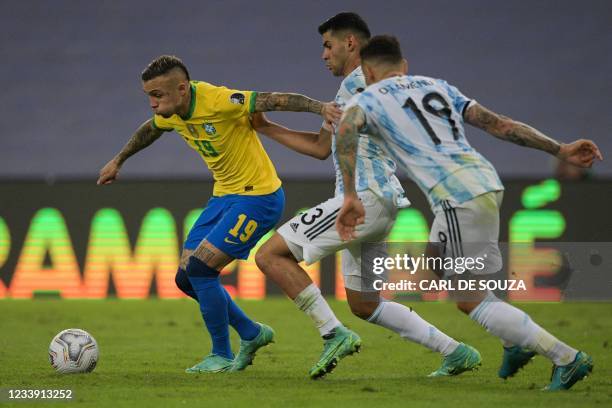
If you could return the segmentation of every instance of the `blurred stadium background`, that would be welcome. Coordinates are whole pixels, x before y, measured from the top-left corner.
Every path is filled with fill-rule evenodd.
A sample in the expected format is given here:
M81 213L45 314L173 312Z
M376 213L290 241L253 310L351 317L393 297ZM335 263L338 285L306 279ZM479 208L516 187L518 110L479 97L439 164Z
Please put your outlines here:
M3 2L0 75L3 85L0 100L4 118L0 124L0 298L28 298L39 291L58 291L62 297L178 297L173 281L181 239L212 190L210 174L201 160L174 134L168 134L127 162L117 183L103 187L94 186L98 170L121 148L138 124L152 116L139 84L139 74L149 61L164 52L182 57L194 78L239 89L300 92L322 100L332 100L340 81L326 71L320 57L322 44L315 28L325 19L342 10L353 10L363 15L373 32L398 35L412 72L444 78L486 106L530 124L562 141L591 137L605 155L612 150L610 119L612 56L612 9L607 1L492 2L483 0L410 2L322 1L299 2L193 1L105 1L89 3L72 0ZM498 141L474 129L467 130L471 143L496 165L507 187L502 215L501 241L612 242L612 219L606 216L612 197L612 161L603 161L587 174L562 167L545 154ZM298 210L315 204L333 194L333 164L304 157L262 138L285 184L288 199L284 221ZM396 240L425 241L431 216L421 193L408 181L404 182L413 207L402 214L394 232ZM279 291L267 283L251 261L231 265L224 279L239 298L260 298ZM331 257L310 268L325 292L342 298L335 259ZM292 128L317 130L321 120L313 115L274 113L269 117Z

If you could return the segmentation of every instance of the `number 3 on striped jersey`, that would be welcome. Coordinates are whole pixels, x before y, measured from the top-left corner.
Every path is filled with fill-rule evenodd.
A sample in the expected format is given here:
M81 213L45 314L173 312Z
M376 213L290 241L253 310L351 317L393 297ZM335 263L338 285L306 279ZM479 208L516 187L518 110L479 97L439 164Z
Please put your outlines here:
M228 231L233 237L239 238L242 243L247 242L253 234L258 226L257 222L253 220L249 220L244 228L243 233L239 235L240 230L247 218L246 214L239 214L237 222L233 228Z

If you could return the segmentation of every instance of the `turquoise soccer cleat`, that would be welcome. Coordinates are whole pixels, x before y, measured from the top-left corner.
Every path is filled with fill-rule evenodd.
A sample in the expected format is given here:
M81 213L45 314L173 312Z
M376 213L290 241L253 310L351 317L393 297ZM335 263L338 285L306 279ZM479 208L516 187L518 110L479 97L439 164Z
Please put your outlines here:
M482 359L480 353L474 348L461 342L456 350L452 352L449 356L445 357L441 367L428 375L428 377L434 377L453 376L458 375L464 372L473 370L480 366Z
M274 342L274 338L275 332L271 327L261 323L257 323L260 327L260 332L253 340L241 340L239 352L234 361L231 371L240 371L245 369L248 365L252 364L252 362L258 349Z
M591 357L587 354L583 352L578 352L573 362L567 365L561 366L553 366L550 384L543 389L547 391L568 390L577 382L587 377L593 370L594 365Z
M186 369L185 372L190 373L217 373L229 371L232 367L233 363L233 360L214 354L210 354L202 361L192 367Z
M361 345L361 339L356 333L341 325L333 329L329 336L324 343L324 349L317 363L309 370L309 376L313 379L318 379L333 371L341 359L356 352L359 352Z
M504 351L502 364L498 372L498 377L505 379L512 377L523 367L530 362L537 353L519 346L515 346L511 347L503 347Z

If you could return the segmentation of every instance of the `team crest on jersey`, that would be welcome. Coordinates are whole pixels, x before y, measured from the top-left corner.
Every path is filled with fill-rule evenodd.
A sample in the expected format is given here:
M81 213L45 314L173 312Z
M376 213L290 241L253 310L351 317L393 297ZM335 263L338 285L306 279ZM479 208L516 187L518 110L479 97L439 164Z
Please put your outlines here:
M235 93L230 96L230 102L234 104L239 104L244 105L245 99L245 98L244 94L240 93Z
M212 135L216 134L216 129L213 124L209 123L204 123L202 126L207 134L212 136Z

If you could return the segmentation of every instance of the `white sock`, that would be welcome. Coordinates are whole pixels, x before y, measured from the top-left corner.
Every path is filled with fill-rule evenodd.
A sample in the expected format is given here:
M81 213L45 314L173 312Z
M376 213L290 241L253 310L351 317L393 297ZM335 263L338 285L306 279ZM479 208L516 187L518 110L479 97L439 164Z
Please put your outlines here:
M556 365L567 365L573 361L578 351L565 344L534 322L526 313L496 297L491 293L469 314L470 318L476 321L489 332L503 340L505 346L512 345L518 345L535 351L549 358Z
M321 294L320 290L314 283L311 284L298 294L294 301L298 308L306 313L314 322L322 337L327 334L336 327L342 325L336 317L326 301Z
M422 345L445 356L450 355L457 347L459 343L423 319L413 310L399 303L388 301L381 301L379 305L368 321L376 324L398 333L403 339L412 341Z

